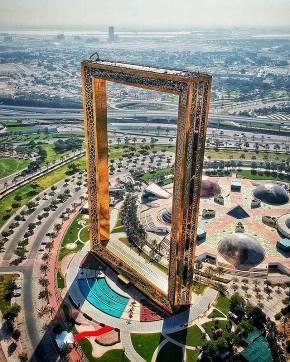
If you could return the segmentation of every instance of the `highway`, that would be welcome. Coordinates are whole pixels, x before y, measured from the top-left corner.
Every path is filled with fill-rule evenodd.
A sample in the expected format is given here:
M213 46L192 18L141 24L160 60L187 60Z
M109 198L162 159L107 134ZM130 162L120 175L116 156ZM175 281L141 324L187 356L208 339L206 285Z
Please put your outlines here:
M14 119L25 120L31 119L42 120L63 120L67 119L77 120L83 120L83 113L81 109L53 108L28 107L18 106L12 106L0 105L0 120ZM171 110L167 111L150 111L126 109L108 109L108 116L112 118L128 118L132 117L137 118L147 118L147 120L165 118L165 119L177 117L177 112ZM273 124L273 123L290 126L290 120L280 121L269 118L246 117L226 114L222 115L209 113L209 121L223 121L245 123L250 123Z

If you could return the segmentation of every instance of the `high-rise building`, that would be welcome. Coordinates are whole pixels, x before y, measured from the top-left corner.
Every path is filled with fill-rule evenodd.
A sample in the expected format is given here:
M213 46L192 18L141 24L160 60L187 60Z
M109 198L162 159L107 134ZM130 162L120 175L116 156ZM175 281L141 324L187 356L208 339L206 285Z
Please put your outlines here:
M115 39L114 27L113 26L109 26L109 34L108 38L110 42L111 41L113 42Z
M208 118L209 100L211 85L211 77L207 75L189 71L179 71L100 61L82 61L83 101L87 152L88 197L90 220L90 234L91 250L120 274L124 278L129 281L154 301L170 312L177 310L182 306L189 305L191 301L192 291L195 250L195 244L197 237L198 217L202 178L202 171ZM134 263L130 263L130 258L123 260L108 247L110 238L109 182L108 161L107 105L106 80L132 86L179 95L179 103L177 123L177 135L172 212L169 267L167 292L159 288L150 280L134 268Z

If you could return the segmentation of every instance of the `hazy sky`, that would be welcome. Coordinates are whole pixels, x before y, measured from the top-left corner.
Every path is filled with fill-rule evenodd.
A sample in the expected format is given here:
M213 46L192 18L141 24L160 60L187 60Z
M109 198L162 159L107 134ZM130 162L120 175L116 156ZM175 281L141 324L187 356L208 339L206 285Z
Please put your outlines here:
M290 0L0 0L0 27L7 27L24 26L28 27L41 26L52 26L59 27L74 26L102 28L110 24L121 27L134 28L146 27L163 28L185 28L205 26L219 27L238 26L267 26L271 27L284 26L290 26Z

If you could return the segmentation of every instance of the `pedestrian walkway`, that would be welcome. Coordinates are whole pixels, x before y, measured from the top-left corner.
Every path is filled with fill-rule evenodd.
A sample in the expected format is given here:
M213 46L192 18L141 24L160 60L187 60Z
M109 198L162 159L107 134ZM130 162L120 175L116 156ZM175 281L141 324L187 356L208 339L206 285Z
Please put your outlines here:
M78 286L77 279L80 264L87 254L89 250L88 246L86 246L73 257L69 265L66 276L66 283L68 292L75 304L81 306L81 311L89 316L98 323L102 323L106 325L110 325L121 330L125 330L129 332L144 332L142 333L158 332L162 331L170 333L180 329L180 325L188 324L199 316L207 312L208 308L215 300L219 292L211 288L207 288L202 295L194 296L192 305L191 306L189 312L183 312L167 318L163 320L149 322L129 321L125 319L113 317L101 311L94 307L85 299Z

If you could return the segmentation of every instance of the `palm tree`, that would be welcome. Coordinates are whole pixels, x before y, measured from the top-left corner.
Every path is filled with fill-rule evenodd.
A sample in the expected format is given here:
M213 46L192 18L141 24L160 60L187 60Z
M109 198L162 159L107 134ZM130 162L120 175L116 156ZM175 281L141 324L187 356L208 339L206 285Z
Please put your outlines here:
M44 261L47 261L49 258L49 254L47 253L45 253L43 254L41 259Z
M290 318L286 315L285 314L282 318L281 322L283 323L284 337L285 339L287 335L286 334L286 325L288 321L288 318Z
M207 279L211 279L211 276L212 278L214 272L214 268L210 265L208 266L207 266L204 273Z
M50 291L49 291L46 289L45 289L39 292L39 299L46 299L48 302L48 300L51 295Z
M48 287L49 283L50 284L48 279L44 277L40 277L39 280L38 279L40 285L44 287Z
M40 269L41 272L46 274L46 273L48 269L48 265L46 264L41 264Z
M219 277L224 273L224 271L222 267L221 266L217 266L216 268L216 272Z

